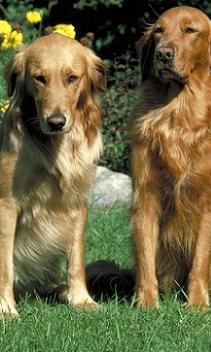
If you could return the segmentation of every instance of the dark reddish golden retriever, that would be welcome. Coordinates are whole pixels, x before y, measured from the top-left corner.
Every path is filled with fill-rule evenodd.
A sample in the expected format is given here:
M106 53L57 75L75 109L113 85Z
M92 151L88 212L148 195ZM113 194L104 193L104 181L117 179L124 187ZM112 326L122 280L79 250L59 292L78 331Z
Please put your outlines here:
M187 283L188 295L188 306L193 307L201 306L206 308L209 304L211 252L211 76L210 72L211 58L211 28L210 21L206 15L197 9L185 6L171 9L165 12L138 42L138 50L141 55L142 73L142 81L140 103L129 129L129 136L132 148L133 201L132 216L132 229L136 258L136 293L139 307L146 307L150 305L158 306L159 291L165 292L172 289L173 285L182 286Z
M74 40L59 34L51 34L37 40L17 53L5 71L8 87L8 95L12 96L10 106L3 120L0 130L0 290L0 314L11 313L16 315L15 298L26 293L47 295L55 291L60 282L59 264L63 253L67 256L67 284L64 290L60 292L60 298L77 307L89 308L97 306L88 293L86 285L83 258L83 238L87 217L87 200L95 172L96 163L101 149L100 114L98 102L98 93L105 89L105 69L101 60L90 50Z

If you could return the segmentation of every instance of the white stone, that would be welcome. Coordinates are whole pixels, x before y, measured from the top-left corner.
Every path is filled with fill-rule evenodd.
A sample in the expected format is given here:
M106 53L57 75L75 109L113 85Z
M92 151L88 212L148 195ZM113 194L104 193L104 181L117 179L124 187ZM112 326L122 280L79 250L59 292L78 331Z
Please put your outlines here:
M132 193L131 178L123 173L114 172L106 168L107 167L98 166L96 171L96 175L93 189L92 189L90 198L89 203L90 207L95 208L101 208L112 207L116 205L123 205L130 206Z

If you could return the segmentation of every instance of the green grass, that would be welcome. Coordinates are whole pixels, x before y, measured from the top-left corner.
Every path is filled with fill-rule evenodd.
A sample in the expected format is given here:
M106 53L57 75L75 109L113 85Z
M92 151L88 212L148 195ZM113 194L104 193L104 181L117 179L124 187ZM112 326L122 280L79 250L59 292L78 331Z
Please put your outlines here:
M99 310L90 312L76 311L69 307L60 304L48 305L40 300L32 304L24 300L19 303L18 307L21 318L16 321L4 320L0 322L0 351L9 352L72 352L111 352L156 351L161 352L188 351L200 352L211 351L211 311L199 312L184 308L182 303L174 294L164 297L159 311L149 310L142 311L137 309L134 302L130 303L113 301L102 303ZM132 264L132 249L129 231L129 219L127 209L113 209L102 212L91 211L86 236L86 262L101 259L114 259L120 264L125 267Z

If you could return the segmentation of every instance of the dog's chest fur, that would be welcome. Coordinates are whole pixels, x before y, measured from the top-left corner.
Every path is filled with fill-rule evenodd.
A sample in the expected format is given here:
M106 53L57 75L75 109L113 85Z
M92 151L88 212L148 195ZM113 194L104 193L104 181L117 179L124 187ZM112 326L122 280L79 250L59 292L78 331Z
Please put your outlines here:
M27 144L25 149L23 144L16 162L13 182L15 191L13 195L18 208L18 216L16 234L14 255L15 271L15 280L20 284L26 285L30 281L38 281L41 283L52 281L52 273L57 274L57 262L65 250L68 241L71 241L72 233L72 223L78 215L80 209L86 206L89 194L90 187L95 173L95 165L94 160L98 158L101 146L99 137L96 141L95 146L84 157L84 153L80 148L88 148L81 145L79 149L74 151L67 147L66 143L60 145L57 155L52 159L51 149L46 150L46 155L35 146Z
M159 106L145 110L138 123L138 129L142 145L147 145L149 149L149 153L157 163L152 166L160 170L163 169L168 177L168 183L172 180L173 186L184 183L187 178L190 184L192 177L207 175L211 170L211 164L209 156L211 152L211 142L210 123L206 118L207 106L200 106L196 109L187 102L185 94L181 94L181 98L177 98L177 106L174 102L174 98L169 104L159 107ZM206 159L206 165L203 163Z
M210 192L211 197L211 181L208 185L207 179L207 175L211 174L211 160L208 155L211 155L211 138L207 122L201 122L201 127L194 125L194 116L190 115L193 120L192 125L188 126L188 122L184 120L187 115L179 115L179 108L177 112L169 106L162 108L153 109L139 119L139 137L143 146L147 146L148 150L146 163L148 170L152 169L153 174L156 174L156 180L153 181L158 185L161 198L162 210L162 220L160 230L165 243L170 243L177 248L182 245L184 249L187 235L189 239L189 244L191 244L191 238L195 238L195 233L190 232L192 228L197 229L200 221L201 213L204 207L210 205L204 202L204 192ZM175 229L177 229L177 236L175 236ZM173 244L175 239L178 243ZM198 119L200 122L200 113Z

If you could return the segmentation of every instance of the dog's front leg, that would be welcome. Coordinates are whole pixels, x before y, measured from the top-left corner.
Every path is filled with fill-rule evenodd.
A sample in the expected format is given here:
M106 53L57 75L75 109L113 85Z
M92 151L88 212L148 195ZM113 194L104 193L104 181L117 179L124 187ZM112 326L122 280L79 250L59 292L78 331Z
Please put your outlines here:
M193 257L193 261L191 270L188 279L188 306L191 307L207 308L209 305L209 280L210 276L211 256L211 214L208 210L207 212L203 214L200 224L199 230L196 241L195 250Z
M18 315L17 311L15 307L15 302L13 288L14 275L13 270L13 262L14 246L15 236L17 217L17 211L15 203L12 199L0 199L0 315L9 314Z
M153 203L154 203L152 199L148 199L147 204L142 203L142 209L137 209L133 211L132 220L132 231L133 239L135 247L136 267L136 294L138 306L142 308L145 308L153 304L157 309L159 305L158 302L159 297L158 288L158 283L156 275L156 258L157 242L159 227L156 213L153 208Z
M78 210L75 214L70 216L71 225L73 230L67 245L67 257L68 261L67 278L67 288L64 299L70 304L77 308L90 309L97 307L97 303L93 301L89 294L87 289L86 282L84 262L84 234L87 221L87 210L85 207L80 210Z
M132 228L132 234L135 248L136 266L136 294L138 307L145 308L151 305L157 307L159 306L158 301L159 297L158 286L158 281L156 275L156 255L159 230L160 208L160 197L158 183L158 176L151 164L147 149L138 147L133 150L132 166L133 176L133 203L131 224Z

